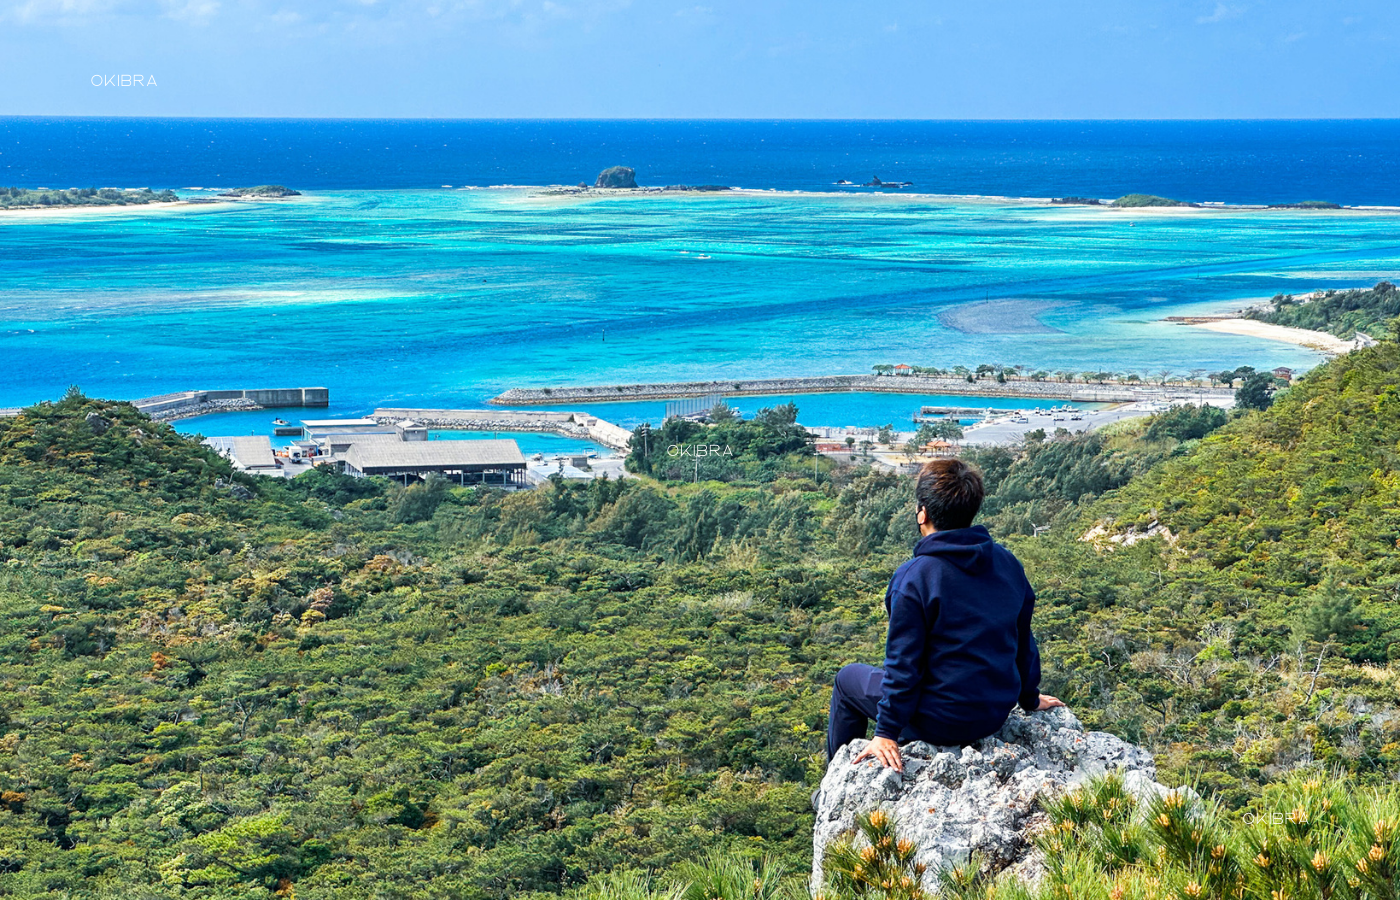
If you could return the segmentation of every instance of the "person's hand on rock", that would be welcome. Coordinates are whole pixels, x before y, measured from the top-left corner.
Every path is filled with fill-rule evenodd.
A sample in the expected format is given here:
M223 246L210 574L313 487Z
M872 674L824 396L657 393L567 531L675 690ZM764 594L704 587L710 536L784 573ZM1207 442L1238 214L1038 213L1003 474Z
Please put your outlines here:
M868 758L874 758L886 767L902 772L903 766L899 747L896 741L883 737L875 737L859 755L852 762L853 766Z
M1057 698L1051 695L1039 694L1039 704L1036 711L1041 711L1059 707L1066 707L1066 704Z

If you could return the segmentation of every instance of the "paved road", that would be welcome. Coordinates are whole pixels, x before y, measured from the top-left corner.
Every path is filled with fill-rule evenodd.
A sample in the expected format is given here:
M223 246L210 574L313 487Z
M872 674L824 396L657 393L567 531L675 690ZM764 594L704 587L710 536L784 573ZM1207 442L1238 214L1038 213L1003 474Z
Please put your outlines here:
M1144 401L1112 408L1074 413L1054 412L1037 413L1031 410L1022 417L1028 421L1019 423L1014 416L991 420L967 428L962 443L966 445L984 445L1013 444L1022 441L1026 433L1042 428L1048 437L1054 434L1057 428L1064 428L1072 433L1086 432L1128 419L1144 417L1168 407L1171 403L1160 401ZM1229 409L1234 404L1232 399L1210 398L1209 403ZM1082 416L1078 421L1072 420L1075 415Z
M557 457L547 455L541 463L532 459L527 461L527 476L530 483L536 485L546 482L553 474L562 472L563 478L571 480L592 480L606 474L609 479L614 480L632 476L626 473L624 467L624 457L620 456L595 458L589 461L590 469L579 469L565 463L561 468Z

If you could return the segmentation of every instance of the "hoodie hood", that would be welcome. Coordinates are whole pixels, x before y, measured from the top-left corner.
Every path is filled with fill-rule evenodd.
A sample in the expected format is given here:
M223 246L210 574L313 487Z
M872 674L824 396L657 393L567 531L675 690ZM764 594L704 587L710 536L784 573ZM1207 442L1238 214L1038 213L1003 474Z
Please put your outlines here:
M940 531L922 538L915 544L914 555L936 557L969 574L978 574L991 568L996 544L984 526L977 525L968 528Z

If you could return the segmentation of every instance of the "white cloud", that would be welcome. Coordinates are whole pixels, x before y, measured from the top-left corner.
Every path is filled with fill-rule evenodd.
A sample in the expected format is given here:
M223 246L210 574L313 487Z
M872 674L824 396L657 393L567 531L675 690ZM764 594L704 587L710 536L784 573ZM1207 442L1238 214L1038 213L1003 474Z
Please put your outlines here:
M220 7L218 0L162 0L162 4L165 8L165 16L173 20L189 22L193 24L206 24L218 11Z
M203 25L220 10L220 0L23 0L0 6L0 20L25 25L71 27L79 27L93 24L115 16L129 16L141 18L166 18Z
M316 0L291 3L286 0L241 0L235 4L217 0L0 0L0 23L34 27L92 27L118 19L152 22L164 19L201 27L217 19L223 27L235 30L335 29L375 36L381 40L393 40L428 25L439 30L475 23L494 22L519 34L532 34L555 28L587 27L628 8L633 0ZM710 7L696 6L687 10L697 17L713 13Z
M1222 22L1242 16L1245 8L1241 6L1228 6L1224 3L1217 2L1214 12L1209 15L1197 17L1197 24L1210 24Z
M117 0L24 0L24 2L10 4L0 9L0 20L7 20L22 24L38 24L59 25L82 24L109 13L118 5Z

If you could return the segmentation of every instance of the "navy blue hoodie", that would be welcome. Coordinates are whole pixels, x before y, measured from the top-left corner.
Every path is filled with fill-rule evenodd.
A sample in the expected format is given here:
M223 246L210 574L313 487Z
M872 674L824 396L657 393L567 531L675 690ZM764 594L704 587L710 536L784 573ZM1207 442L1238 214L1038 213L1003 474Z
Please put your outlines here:
M1022 567L1010 551L995 542L983 526L932 533L917 542L913 558L894 573L887 592L886 607L890 619L881 700L878 706L876 735L900 741L903 732L936 738L936 743L969 743L997 731L1016 704L1033 711L1039 704L1040 659L1030 626L1036 598Z

